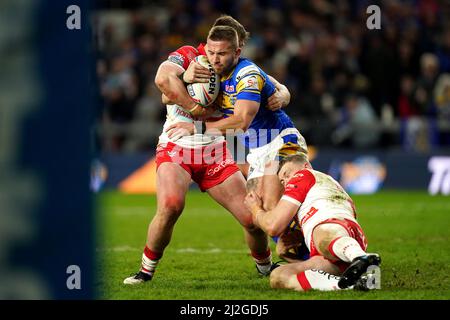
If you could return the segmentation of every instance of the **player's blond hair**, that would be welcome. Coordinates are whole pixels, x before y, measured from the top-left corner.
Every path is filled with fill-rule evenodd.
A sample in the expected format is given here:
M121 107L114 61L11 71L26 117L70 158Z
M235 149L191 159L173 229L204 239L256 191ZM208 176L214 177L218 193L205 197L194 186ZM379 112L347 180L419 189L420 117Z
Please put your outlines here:
M232 46L233 50L237 49L239 46L239 38L237 33L235 29L229 26L214 26L210 31L207 38L213 41L229 41Z
M307 153L299 152L293 155L290 155L282 159L279 164L278 173L284 165L288 163L293 162L301 165L306 164L311 165L309 161Z
M239 47L243 47L249 39L250 35L242 24L232 17L228 15L223 15L218 18L214 21L213 27L218 26L228 26L233 28L237 32L239 44Z

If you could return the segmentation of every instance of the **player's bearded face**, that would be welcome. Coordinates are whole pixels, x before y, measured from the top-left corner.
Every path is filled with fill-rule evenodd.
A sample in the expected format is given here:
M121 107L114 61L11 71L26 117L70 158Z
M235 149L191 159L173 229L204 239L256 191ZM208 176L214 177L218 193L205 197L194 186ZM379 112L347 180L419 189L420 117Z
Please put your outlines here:
M234 68L238 61L240 55L241 49L239 48L235 48L227 41L213 41L208 39L206 47L206 51L208 59L212 66L215 72L220 75L224 75L230 72Z

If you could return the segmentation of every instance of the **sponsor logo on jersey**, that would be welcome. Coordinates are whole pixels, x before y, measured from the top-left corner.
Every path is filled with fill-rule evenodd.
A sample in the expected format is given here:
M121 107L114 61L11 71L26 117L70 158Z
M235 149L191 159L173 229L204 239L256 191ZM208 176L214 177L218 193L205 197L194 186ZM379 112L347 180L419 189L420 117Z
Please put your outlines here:
M227 165L232 164L234 163L233 159L226 159L216 165L215 167L208 170L207 175L209 176L213 176L219 172L227 166Z
M285 189L288 190L297 188L297 185L295 184L287 184Z
M209 88L208 93L210 94L214 94L217 83L216 82L216 75L214 70L210 64L209 65L209 70L211 74L211 76L209 80Z
M178 53L174 53L168 57L168 61L172 62L179 65L183 67L184 63L184 57L182 55Z
M195 97L195 93L191 85L188 85L187 88L188 92L191 97Z
M247 79L245 88L248 89L253 89L258 90L258 81L256 77L254 76L252 76Z
M176 114L181 116L184 117L191 119L193 119L192 115L188 112L181 109L182 108L177 108L175 112Z

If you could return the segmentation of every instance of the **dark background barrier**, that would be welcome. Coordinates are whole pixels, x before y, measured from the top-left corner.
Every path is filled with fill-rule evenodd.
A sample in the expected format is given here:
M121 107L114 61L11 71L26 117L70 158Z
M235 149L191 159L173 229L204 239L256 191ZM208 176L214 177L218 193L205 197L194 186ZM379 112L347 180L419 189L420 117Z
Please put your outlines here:
M450 150L444 150L426 154L420 154L411 152L375 150L360 151L331 149L316 149L312 163L315 169L328 173L343 184L346 189L353 193L370 193L370 190L389 189L410 189L427 190L429 186L432 176L429 166L430 159L437 157L450 157ZM153 153L128 155L114 154L105 154L100 158L108 172L108 177L105 182L104 189L115 189L126 178L153 158ZM194 183L191 188L197 188Z
M90 81L93 59L88 53L91 36L88 20L81 18L81 30L69 30L66 25L67 8L76 3L83 12L87 13L90 1L74 0L6 1L0 3L0 58L2 69L0 76L0 270L0 299L89 299L94 297L92 284L94 279L94 223L92 205L92 195L89 191L89 171L91 154L90 135L92 125L94 106L92 94L95 90L95 82Z

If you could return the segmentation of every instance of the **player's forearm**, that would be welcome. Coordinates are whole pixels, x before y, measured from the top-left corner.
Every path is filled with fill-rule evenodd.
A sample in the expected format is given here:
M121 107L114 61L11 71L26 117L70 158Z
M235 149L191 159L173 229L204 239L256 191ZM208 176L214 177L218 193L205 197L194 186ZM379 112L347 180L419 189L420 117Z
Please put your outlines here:
M283 189L279 179L276 174L265 174L262 178L262 196L264 208L266 211L274 209L278 203L281 197Z
M260 228L271 237L277 236L281 235L281 234L284 230L279 228L276 222L276 219L272 211L266 211L261 208L262 209L259 209L253 210L253 218L254 224Z
M191 99L187 92L183 82L181 80L177 75L173 73L162 75L158 75L155 79L155 83L159 89L167 98L170 102L178 105L189 111L196 106L195 102Z
M275 86L275 87L279 92L279 93L282 97L282 107L284 107L288 105L290 101L291 97L291 95L288 89L285 85L282 84L273 77L269 75L268 76L270 80Z
M233 134L242 133L247 131L255 116L259 108L259 102L249 100L241 99L243 100L238 99L235 105L234 109L234 113L228 117L214 122L208 122L206 125L206 130L210 130L219 131L223 134L227 133L227 130L238 130L242 132L233 132Z
M206 125L206 130L213 131L219 131L223 134L227 133L227 130L238 130L242 131L242 133L246 131L247 130L250 123L240 116L232 115L232 116L217 121L211 122L207 122Z
M270 161L265 164L264 173L261 183L261 193L263 201L263 206L266 211L274 209L280 200L283 192L283 188L277 175L279 163L278 161Z
M285 89L289 92L287 89L287 87L282 84L273 77L269 75L268 76L269 80L274 84L276 89L279 90L283 90Z

